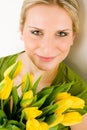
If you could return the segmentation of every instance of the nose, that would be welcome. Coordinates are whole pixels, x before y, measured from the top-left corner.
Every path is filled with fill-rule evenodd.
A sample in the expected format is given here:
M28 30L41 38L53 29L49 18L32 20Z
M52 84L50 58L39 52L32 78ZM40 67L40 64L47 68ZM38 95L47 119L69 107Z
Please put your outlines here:
M41 45L41 48L44 54L48 54L46 55L52 54L53 51L55 47L55 44L53 39L48 37L44 37L46 38L43 38Z

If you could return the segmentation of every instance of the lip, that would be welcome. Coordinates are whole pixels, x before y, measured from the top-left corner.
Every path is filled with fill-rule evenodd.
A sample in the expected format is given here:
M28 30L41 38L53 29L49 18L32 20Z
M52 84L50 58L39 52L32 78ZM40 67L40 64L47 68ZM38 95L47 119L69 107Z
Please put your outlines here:
M46 57L37 55L41 61L48 62L52 62L50 61L54 60L55 56L53 57Z

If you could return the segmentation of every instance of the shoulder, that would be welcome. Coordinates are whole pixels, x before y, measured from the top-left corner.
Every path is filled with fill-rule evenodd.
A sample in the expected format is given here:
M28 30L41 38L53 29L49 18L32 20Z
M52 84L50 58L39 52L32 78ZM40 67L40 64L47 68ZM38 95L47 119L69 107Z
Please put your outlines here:
M61 82L61 83L65 82L69 82L73 80L76 82L81 81L79 82L85 83L85 82L82 77L81 77L69 66L63 62L59 64L61 65L59 66L57 74L55 80L57 82Z
M80 75L75 72L72 68L63 62L62 62L59 67L58 74L59 77L61 73L62 76L65 80L67 82L74 80L75 82L79 82L78 81L83 83L87 85L86 83Z
M53 83L56 84L67 82L66 83L73 81L74 81L74 85L72 85L71 89L69 91L72 95L76 96L80 96L79 97L84 99L86 102L87 105L87 84L83 79L83 78L78 75L71 67L67 65L63 62L62 62L59 67L58 72L55 79Z

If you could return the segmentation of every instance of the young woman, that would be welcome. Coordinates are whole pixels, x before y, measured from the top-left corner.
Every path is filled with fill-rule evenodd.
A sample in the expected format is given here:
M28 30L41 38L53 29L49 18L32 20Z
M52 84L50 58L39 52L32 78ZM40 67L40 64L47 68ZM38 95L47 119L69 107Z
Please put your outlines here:
M6 58L1 58L1 67L0 71L1 79L3 78L3 73L8 66L9 66L9 62L13 63L17 60L22 60L23 64L23 68L20 74L15 80L15 84L19 83L26 72L32 73L34 77L34 81L36 81L39 76L42 76L38 87L37 92L41 90L43 87L51 85L70 81L74 80L76 82L75 83L69 91L72 95L76 95L81 94L81 98L83 98L87 105L87 84L76 74L66 65L63 62L64 60L67 56L73 43L76 36L79 31L79 5L77 0L24 0L21 12L20 23L21 38L24 42L25 47L25 51L15 55L4 57ZM82 123L74 126L61 128L60 130L67 130L71 129L72 130L78 130L76 129L83 130L87 130L87 125L86 123L87 117L85 116L84 115ZM21 94L21 89L20 87L19 94ZM4 68L3 66L5 66L5 70Z

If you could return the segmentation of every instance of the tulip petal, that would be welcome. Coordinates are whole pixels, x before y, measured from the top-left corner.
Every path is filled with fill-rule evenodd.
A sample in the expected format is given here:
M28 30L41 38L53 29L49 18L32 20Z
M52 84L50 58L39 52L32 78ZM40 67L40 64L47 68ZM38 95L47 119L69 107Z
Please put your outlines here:
M69 98L71 94L66 92L62 92L60 93L56 96L55 101L57 101L67 98Z
M1 84L4 83L4 85L0 91L0 99L4 100L8 98L11 92L13 84L13 80L11 80L7 75L4 80L3 80Z
M71 108L82 108L83 109L85 105L85 101L83 99L73 96L71 96L71 100L73 101Z
M24 114L25 113L27 121L29 119L33 119L37 117L42 114L42 111L37 109L39 108L37 107L30 107L23 109Z
M9 76L11 78L13 78L17 76L20 72L22 68L22 61L21 60L16 62L7 69L6 69L4 73L4 77Z
M41 126L41 130L48 130L49 128L48 124L44 122L41 122L40 124Z
M74 112L69 112L65 114L64 113L64 118L62 122L63 125L68 126L74 125L80 123L82 121L82 117L81 114L80 114L77 112L76 112L72 111Z
M26 130L42 130L41 127L41 126L38 120L34 119L30 119L32 120L28 120L26 124Z

